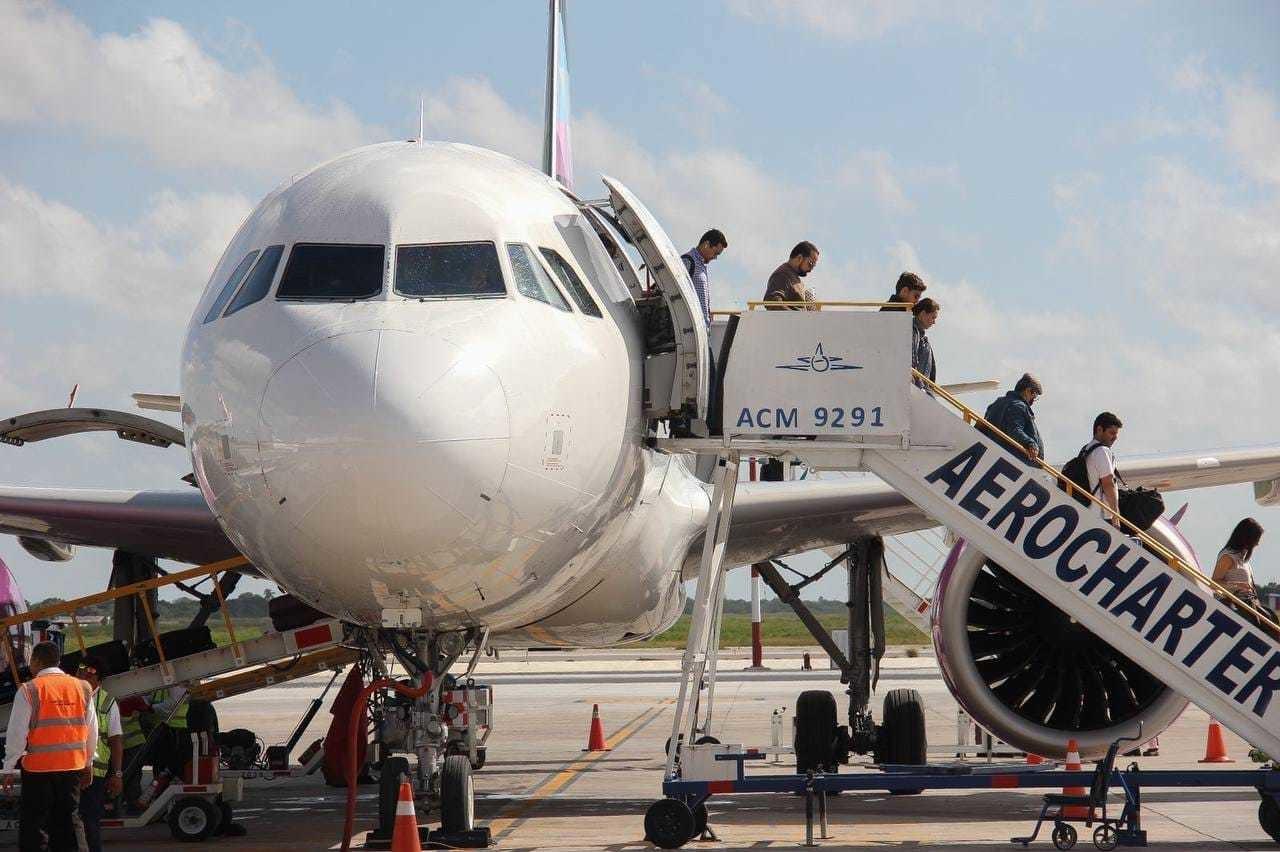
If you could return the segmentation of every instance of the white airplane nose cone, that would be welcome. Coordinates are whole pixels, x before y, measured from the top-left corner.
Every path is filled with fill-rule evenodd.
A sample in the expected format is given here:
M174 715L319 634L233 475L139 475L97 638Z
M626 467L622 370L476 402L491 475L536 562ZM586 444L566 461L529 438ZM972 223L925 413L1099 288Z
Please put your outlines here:
M459 557L449 549L482 520L502 483L508 455L509 423L506 398L498 378L483 360L444 340L408 332L375 330L346 333L320 341L295 354L271 377L263 396L259 426L263 474L278 507L307 540L352 565L389 565L400 571L449 564Z

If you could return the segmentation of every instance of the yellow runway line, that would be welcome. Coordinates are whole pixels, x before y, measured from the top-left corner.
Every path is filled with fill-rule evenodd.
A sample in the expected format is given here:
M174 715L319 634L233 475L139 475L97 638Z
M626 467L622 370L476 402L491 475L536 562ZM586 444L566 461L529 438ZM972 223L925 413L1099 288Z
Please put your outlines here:
M593 763L605 756L609 752L592 752L574 761L539 785L527 798L510 806L515 809L509 814L501 813L489 823L491 835L495 841L503 839L543 801L559 792ZM674 703L674 699L666 699L630 721L606 740L606 746L612 751L620 746Z

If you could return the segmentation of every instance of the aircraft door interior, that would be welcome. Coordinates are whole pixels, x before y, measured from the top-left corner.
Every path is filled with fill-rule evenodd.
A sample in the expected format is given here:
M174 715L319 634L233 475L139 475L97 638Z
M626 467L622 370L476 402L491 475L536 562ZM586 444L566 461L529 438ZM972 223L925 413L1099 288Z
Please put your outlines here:
M603 175L603 180L609 190L609 201L616 220L644 261L644 281L640 281L626 259L615 259L635 298L642 324L645 344L645 408L648 418L689 417L695 431L704 433L708 409L709 384L712 380L708 332L701 319L699 300L678 251L652 213L619 181ZM591 210L593 220L599 229L599 211Z

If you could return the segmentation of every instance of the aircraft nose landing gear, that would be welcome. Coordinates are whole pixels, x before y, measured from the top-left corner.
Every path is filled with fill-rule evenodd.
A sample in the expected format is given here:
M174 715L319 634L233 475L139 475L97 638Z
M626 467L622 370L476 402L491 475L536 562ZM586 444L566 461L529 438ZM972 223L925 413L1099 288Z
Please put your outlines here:
M371 693L369 721L374 733L379 769L379 825L368 837L365 848L378 848L392 841L400 785L407 780L412 784L420 816L438 808L441 826L437 831L420 828L421 839L452 848L485 848L489 843L489 829L474 825L473 755L480 751L471 716L460 716L458 706L483 714L484 734L487 738L491 692L468 681L467 688L461 691L446 673L469 644L477 648L467 675L473 670L483 649L486 633L476 630L461 634L410 634L382 631L368 639L366 662L375 679L365 691ZM391 680L383 663L386 651L391 651L410 674L409 679ZM485 690L483 708L471 693ZM402 755L414 755L417 765Z

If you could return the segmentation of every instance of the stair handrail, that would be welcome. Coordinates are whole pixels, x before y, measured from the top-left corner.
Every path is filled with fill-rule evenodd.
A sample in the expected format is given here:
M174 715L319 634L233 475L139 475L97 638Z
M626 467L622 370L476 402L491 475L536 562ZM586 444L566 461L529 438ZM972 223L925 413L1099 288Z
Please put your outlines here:
M1050 474L1060 485L1064 486L1069 496L1081 495L1104 511L1104 516L1111 515L1122 529L1127 529L1170 567L1197 583L1243 608L1257 618L1261 625L1280 638L1280 624L1270 618L1262 611L1247 604L1216 581L1187 564L1184 560L1092 494L1086 491L1067 477L1058 469L1040 458L1035 458L1035 462L1040 469ZM980 423L1009 447L1020 447L1019 443L971 409L941 386L913 367L911 373L915 381L924 386L960 411L966 424Z
M155 619L145 593L159 587L171 585L196 577L210 577L220 604L220 609L236 661L244 661L243 649L235 633L223 592L217 580L217 574L247 566L249 562L243 555L109 589L98 593L0 618L0 631L3 635L5 656L15 685L21 682L16 656L10 633L10 627L62 615L69 615L80 652L84 654L86 647L75 612L86 607L132 595L138 595L143 609L144 616L156 647L161 666L167 670L168 663Z
M811 310L820 310L824 307L842 307L871 308L897 310L910 310L913 304L906 302L860 301L830 300L797 301L763 300L749 300L746 307L750 311L759 308L789 308ZM723 311L716 311L712 313L731 313Z

